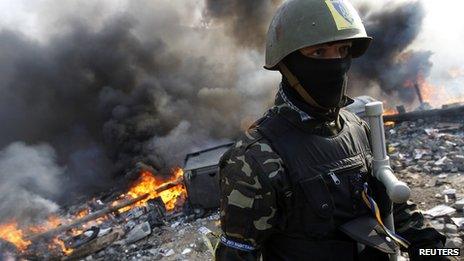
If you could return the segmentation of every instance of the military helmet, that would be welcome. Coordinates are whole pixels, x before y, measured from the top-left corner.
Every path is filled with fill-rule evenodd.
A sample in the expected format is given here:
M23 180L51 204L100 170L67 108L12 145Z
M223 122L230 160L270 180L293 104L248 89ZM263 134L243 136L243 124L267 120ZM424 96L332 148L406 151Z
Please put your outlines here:
M278 65L281 60L291 53L305 47L331 42L345 40L353 40L353 44L351 50L352 57L359 57L367 50L372 38L367 36L365 29L357 12L348 0L287 0L278 9L270 25L267 36L265 69L276 70Z

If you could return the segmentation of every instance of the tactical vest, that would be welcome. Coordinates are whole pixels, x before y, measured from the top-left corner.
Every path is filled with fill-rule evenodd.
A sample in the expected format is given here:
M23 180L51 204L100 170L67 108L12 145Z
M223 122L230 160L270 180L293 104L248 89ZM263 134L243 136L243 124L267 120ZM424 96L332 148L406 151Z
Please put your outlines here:
M258 130L268 140L275 151L283 160L286 170L286 178L289 186L278 193L282 219L280 230L268 239L262 249L263 260L357 260L357 243L339 230L339 226L358 217L369 215L369 210L362 201L361 194L364 182L369 182L372 176L368 173L371 155L371 151L366 131L359 118L348 112L341 110L340 115L344 125L342 129L336 136L326 137L313 134L300 123L293 122L278 113L272 113L259 123Z

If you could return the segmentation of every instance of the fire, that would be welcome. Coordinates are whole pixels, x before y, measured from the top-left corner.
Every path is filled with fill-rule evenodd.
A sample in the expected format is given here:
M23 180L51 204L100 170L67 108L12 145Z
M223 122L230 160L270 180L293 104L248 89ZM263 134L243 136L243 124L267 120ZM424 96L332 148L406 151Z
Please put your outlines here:
M28 234L32 234L45 232L46 231L57 227L63 223L61 218L55 215L51 215L47 220L41 224L33 226L28 227L27 230Z
M455 92L451 92L443 85L438 86L434 85L425 79L425 77L420 73L415 81L409 80L404 83L404 86L408 88L413 88L416 83L418 86L424 102L428 102L431 106L436 108L442 106L440 105L462 102L464 101L464 94L456 94ZM459 77L462 72L460 69L453 69L449 71L451 77Z
M389 108L385 110L383 115L392 115L397 114L396 110L391 108Z
M430 103L433 99L433 97L438 97L435 95L438 95L438 88L437 88L425 80L425 78L421 75L419 75L417 81L418 86L419 84L419 88L423 98L423 100Z
M384 125L388 127L394 127L395 126L395 122L393 121L386 121L388 122L384 122Z
M88 215L89 214L89 210L88 209L84 209L80 211L76 214L77 219L78 218L82 218Z
M439 107L444 104L448 104L460 102L464 102L464 95L460 95L449 91L443 85L439 86L436 86L427 81L423 77L419 77L418 83L423 96L425 101L434 107Z
M120 196L121 199L127 199L136 198L148 194L148 197L131 206L120 209L119 212L124 212L136 206L144 206L148 200L160 197L164 203L167 210L173 210L179 202L186 199L186 190L182 182L183 171L181 168L173 169L173 175L167 179L163 179L156 177L149 171L143 171L130 188L127 193ZM0 238L15 245L19 251L25 251L32 243L28 238L29 236L42 233L58 227L66 223L64 219L55 215L51 215L46 221L40 224L23 228L19 227L17 222L13 220L7 223L0 224ZM72 254L73 250L66 247L63 241L57 236L51 240L48 246L49 250L59 250L66 255ZM74 228L69 231L69 234L74 236L82 233L84 228L88 225L93 224L99 224L108 219L108 216L104 216L82 225L81 228ZM90 209L82 209L74 215L73 219L80 219L90 214ZM111 204L118 204L118 200Z
M61 240L57 237L55 237L49 245L49 249L52 250L57 247L66 255L70 255L73 251L73 249L69 248L67 248L62 240Z
M57 227L62 223L60 218L56 216L52 215L48 219L44 224L37 225L28 227L24 229L20 228L19 227L16 221L11 221L4 224L0 224L0 238L13 244L17 247L18 250L22 251L26 250L31 243L32 242L26 239L25 234L29 234L40 233Z
M137 206L141 206L145 205L148 200L160 197L165 204L167 210L173 210L178 199L185 198L186 191L183 185L179 182L183 175L183 171L180 167L174 170L174 174L168 180L164 180L157 178L149 171L145 171L140 174L140 177L136 180L127 193L130 198L135 198L146 194L150 194L146 199L142 200L135 204ZM176 184L171 187L159 192L156 190L168 185L171 183ZM132 208L132 206L129 206L120 210L120 212L124 212Z
M31 243L31 241L25 240L24 237L23 232L18 226L17 222L13 221L4 224L0 224L0 238L6 241L8 241L15 245L18 249L22 251L26 249Z

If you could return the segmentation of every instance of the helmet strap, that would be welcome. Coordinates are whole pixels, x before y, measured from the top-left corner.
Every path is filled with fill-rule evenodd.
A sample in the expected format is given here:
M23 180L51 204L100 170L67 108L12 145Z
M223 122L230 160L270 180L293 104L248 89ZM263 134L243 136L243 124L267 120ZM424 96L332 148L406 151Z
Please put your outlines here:
M303 87L299 81L283 62L278 63L279 70L286 78L291 87L295 89L302 98L310 105L319 109L329 111L332 109L322 106L315 101L311 96Z

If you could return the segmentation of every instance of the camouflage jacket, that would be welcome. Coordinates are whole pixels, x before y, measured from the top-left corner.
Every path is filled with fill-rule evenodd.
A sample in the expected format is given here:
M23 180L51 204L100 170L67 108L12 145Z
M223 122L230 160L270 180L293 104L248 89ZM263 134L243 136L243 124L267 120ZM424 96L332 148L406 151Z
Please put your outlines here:
M223 235L222 239L223 243L217 246L216 255L216 260L256 260L259 255L259 248L268 237L279 229L279 220L280 216L278 200L282 189L274 184L285 185L285 167L281 158L271 147L270 143L257 131L256 126L252 126L238 139L232 148L227 151L221 159L220 166L221 206L220 212ZM444 237L432 228L427 226L421 213L413 203L409 202L401 205L394 205L394 214L396 231L411 242L413 246L439 246L444 243ZM308 121L312 118L292 104L280 89L276 99L275 106L270 109L276 111L285 117L296 117L302 121Z

